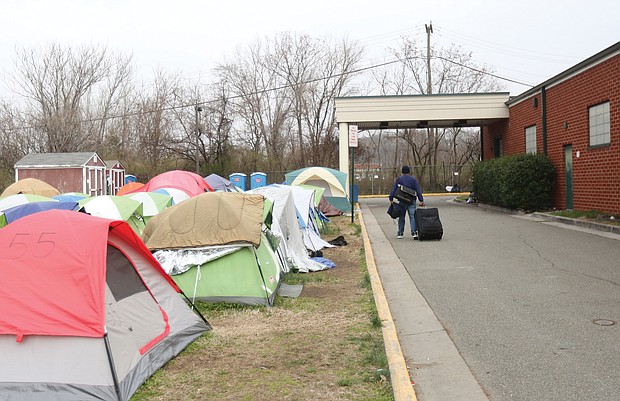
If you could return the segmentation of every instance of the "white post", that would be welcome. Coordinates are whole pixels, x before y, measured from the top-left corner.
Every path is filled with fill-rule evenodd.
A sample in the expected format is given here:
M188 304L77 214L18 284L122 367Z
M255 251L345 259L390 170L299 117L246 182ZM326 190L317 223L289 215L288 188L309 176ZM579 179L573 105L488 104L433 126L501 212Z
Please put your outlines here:
M339 170L347 175L347 180L345 189L349 197L353 194L350 194L350 183L349 176L350 172L349 165L349 150L348 131L349 123L343 122L339 124Z

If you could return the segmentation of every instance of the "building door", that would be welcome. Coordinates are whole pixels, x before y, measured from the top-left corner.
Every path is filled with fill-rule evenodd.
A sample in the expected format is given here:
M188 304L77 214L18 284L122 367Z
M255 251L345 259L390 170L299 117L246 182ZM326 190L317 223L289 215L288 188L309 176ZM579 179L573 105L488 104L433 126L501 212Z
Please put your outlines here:
M565 169L565 176L566 198L566 210L573 210L573 177L572 154L572 145L564 145Z
M503 142L501 138L494 138L494 157L497 158L501 157L501 156L503 152L502 146L503 148Z

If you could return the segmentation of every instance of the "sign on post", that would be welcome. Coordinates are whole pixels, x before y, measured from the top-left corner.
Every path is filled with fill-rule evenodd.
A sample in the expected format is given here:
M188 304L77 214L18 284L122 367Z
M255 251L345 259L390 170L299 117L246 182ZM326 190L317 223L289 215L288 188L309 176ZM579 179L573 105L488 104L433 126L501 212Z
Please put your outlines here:
M349 147L358 147L358 126L356 125L349 125Z

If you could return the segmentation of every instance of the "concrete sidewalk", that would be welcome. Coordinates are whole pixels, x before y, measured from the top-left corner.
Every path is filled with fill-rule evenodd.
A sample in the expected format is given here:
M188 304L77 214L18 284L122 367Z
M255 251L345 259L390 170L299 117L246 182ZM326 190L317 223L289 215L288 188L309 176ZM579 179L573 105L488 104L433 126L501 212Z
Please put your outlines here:
M411 278L367 205L362 204L359 215L366 251L366 258L380 317L384 323L384 335L393 388L396 401L407 400L434 401L483 401L488 399L462 358L451 340ZM382 309L385 299L387 312ZM379 274L374 280L373 271Z

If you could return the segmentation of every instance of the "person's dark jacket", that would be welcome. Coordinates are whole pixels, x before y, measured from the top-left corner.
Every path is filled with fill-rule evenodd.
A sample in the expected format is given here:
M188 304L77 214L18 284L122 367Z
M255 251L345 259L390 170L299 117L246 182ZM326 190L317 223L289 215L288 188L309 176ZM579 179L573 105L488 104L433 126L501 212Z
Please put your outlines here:
M417 197L420 202L424 202L421 188L417 179L409 174L403 174L396 179L393 187L389 195L389 200L393 202L395 192L399 185L403 185L416 191Z

